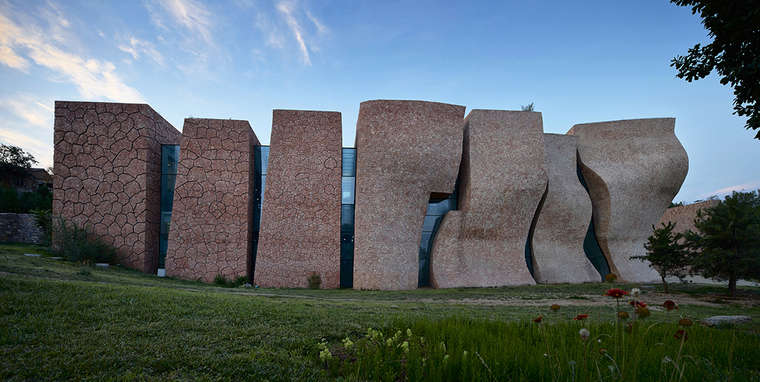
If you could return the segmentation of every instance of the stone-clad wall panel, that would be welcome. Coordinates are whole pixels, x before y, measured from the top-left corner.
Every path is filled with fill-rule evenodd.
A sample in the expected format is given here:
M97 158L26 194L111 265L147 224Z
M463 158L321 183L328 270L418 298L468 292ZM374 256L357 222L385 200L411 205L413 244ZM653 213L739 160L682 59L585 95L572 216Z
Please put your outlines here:
M341 113L334 112L284 110L274 110L265 193L263 200L262 213L254 280L258 285L266 287L307 287L309 277L314 271L320 275L323 288L338 288L340 284L340 243L342 130Z
M415 289L418 283L419 265L419 248L425 214L431 193L450 194L454 189L461 157L463 118L466 107L432 102L378 100L363 102L360 107L357 125L357 161L354 272L353 285L355 289L375 289L396 290Z
M704 210L715 206L719 204L720 200L707 200L707 201L669 208L665 211L655 227L656 228L661 228L663 223L666 224L670 222L675 223L674 232L682 233L688 230L696 232L697 231L694 222L698 210Z
M532 220L546 188L547 180L541 113L532 112L489 110L472 110L465 120L464 135L464 148L459 187L459 210L447 212L435 239L430 261L430 281L432 286L439 288L504 286L509 285L531 285L535 283L527 267L524 253Z
M671 118L626 120L575 125L567 134L579 137L579 156L581 171L588 187L593 206L593 216L597 239L612 271L621 280L631 282L649 282L658 278L657 272L642 260L630 260L631 256L645 255L644 244L652 232L652 225L657 223L680 188L688 172L688 156L674 133L675 119Z
M94 232L119 248L122 263L145 272L156 272L158 263L158 242L160 218L160 188L161 144L179 144L180 133L149 106L144 104L75 102L55 101L55 111L53 212L80 224L92 226Z
M535 223L532 242L533 277L539 283L571 283L598 282L601 278L599 273L588 259L583 248L584 241L592 215L592 205L588 194L577 176L577 155L578 137L554 134L544 134L545 150L547 156L548 186Z
M247 121L191 118L185 120L180 148L174 199L166 260L166 274L185 279L199 279L210 283L218 275L231 278L247 275L247 263L251 258L253 165L254 148L259 142Z

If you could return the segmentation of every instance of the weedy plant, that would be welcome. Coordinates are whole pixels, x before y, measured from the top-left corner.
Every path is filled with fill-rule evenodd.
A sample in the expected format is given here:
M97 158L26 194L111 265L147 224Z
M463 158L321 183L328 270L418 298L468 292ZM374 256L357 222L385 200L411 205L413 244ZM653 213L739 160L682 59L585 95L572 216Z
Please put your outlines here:
M318 272L314 271L308 276L307 280L309 289L319 289L322 281L320 276Z
M641 291L625 291L615 288L604 294L615 298L618 308L615 317L590 317L588 313L575 315L572 321L563 321L555 315L548 321L541 315L527 322L486 321L463 318L448 318L439 320L421 319L410 321L396 321L384 329L369 328L366 334L331 342L324 340L317 345L314 354L329 376L349 380L404 381L410 380L453 381L457 380L480 381L508 380L517 381L565 380L569 381L584 380L616 381L637 380L663 381L706 380L752 380L760 368L760 349L757 345L756 335L738 330L726 331L691 326L691 320L683 317L677 325L672 322L649 323L652 318L646 303L638 300ZM630 295L630 312L620 308L620 299ZM557 305L550 307L547 314L555 313L561 308ZM737 361L744 363L741 369L734 367Z
M107 243L100 237L92 232L90 226L81 226L75 222L71 221L59 216L53 219L52 226L52 230L54 239L52 245L52 252L55 256L59 256L71 262L111 263L117 259L118 252L116 247Z

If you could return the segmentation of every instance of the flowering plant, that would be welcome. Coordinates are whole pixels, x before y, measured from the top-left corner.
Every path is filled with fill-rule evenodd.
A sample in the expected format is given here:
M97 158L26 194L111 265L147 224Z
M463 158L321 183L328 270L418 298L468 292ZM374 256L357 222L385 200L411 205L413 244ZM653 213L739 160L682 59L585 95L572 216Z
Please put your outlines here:
M620 298L624 296L629 294L630 293L626 291L618 288L612 288L614 289L607 290L604 296L607 296L615 298Z

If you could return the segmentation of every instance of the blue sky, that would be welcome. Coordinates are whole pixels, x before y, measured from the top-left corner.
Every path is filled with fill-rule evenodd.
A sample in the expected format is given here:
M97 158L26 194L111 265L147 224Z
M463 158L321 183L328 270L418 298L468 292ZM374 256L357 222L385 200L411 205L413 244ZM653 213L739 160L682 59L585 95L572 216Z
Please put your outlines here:
M754 132L743 130L744 120L732 114L733 89L721 85L715 75L691 84L677 78L669 60L696 44L711 41L696 15L665 0L535 1L359 1L209 0L79 1L0 0L0 142L23 147L45 166L52 165L54 100L74 100L148 103L180 131L186 117L247 119L262 143L268 144L273 109L335 110L342 113L344 146L353 146L359 103L375 99L411 99L460 104L468 109L517 109L532 102L542 114L546 133L564 133L577 123L637 118L676 117L676 133L690 156L690 171L676 201L692 201L731 190L760 188L760 141L753 140Z

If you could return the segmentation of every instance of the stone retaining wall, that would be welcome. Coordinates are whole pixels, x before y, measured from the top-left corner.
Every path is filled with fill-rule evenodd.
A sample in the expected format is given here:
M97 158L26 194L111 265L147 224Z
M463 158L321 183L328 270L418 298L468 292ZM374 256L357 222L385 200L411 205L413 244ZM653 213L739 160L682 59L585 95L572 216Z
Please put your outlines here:
M35 244L39 245L43 243L44 235L43 231L35 223L33 214L0 213L0 242Z

